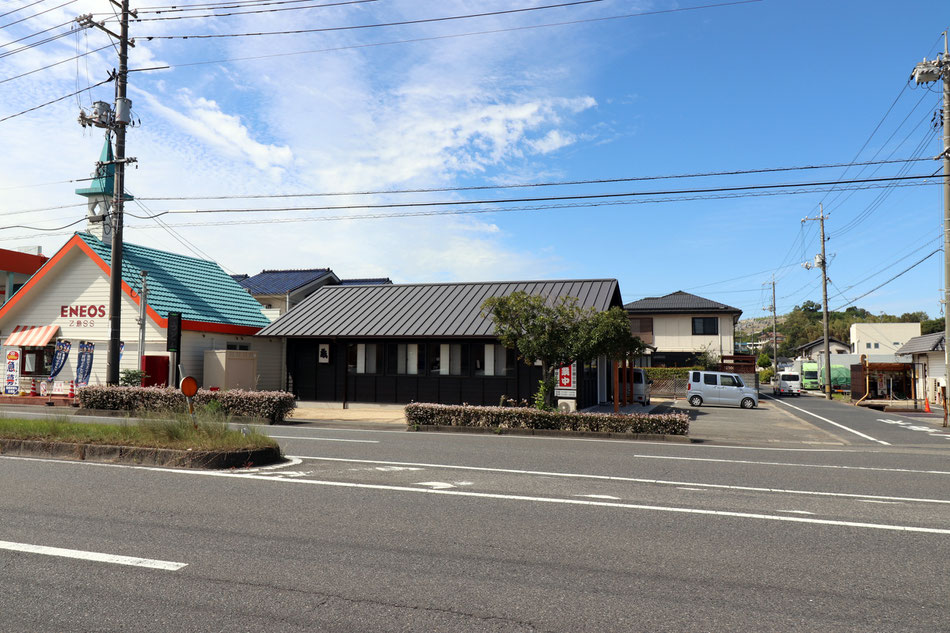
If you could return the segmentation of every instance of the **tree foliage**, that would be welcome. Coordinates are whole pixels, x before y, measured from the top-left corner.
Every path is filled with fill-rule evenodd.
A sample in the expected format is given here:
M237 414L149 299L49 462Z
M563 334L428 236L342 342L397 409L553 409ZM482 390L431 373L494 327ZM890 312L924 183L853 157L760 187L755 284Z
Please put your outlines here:
M778 328L786 337L786 341L779 349L779 356L795 357L796 348L823 337L822 312L821 304L811 301L805 301L786 315ZM863 308L852 306L842 311L829 311L829 333L831 337L846 343L850 343L850 326L855 323L904 323L921 322L922 334L927 333L932 323L924 311L907 312L897 316L883 313L876 315ZM932 331L940 331L938 327Z
M556 372L559 367L574 362L583 363L603 356L615 360L630 354L637 355L643 352L643 342L631 333L628 316L622 308L615 307L605 312L581 308L575 297L565 297L550 303L542 297L519 291L507 296L490 298L482 304L482 314L493 318L496 336L502 344L517 351L519 358L529 365L541 361L545 400L549 402Z

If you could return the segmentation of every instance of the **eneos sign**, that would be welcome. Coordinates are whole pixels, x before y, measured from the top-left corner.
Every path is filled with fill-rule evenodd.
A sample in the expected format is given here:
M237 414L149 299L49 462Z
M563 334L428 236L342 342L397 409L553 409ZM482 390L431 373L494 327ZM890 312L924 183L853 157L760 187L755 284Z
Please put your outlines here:
M107 314L105 304L101 305L79 305L61 306L60 316L63 318L104 318Z

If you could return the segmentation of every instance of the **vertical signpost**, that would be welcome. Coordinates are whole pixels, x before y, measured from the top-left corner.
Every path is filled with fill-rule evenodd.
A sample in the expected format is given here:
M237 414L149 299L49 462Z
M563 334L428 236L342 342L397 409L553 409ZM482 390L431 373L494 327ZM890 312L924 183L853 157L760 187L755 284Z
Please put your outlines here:
M554 393L556 398L574 400L576 407L577 391L577 365L576 362L570 365L558 367L558 378ZM559 401L559 409L561 403Z
M169 312L167 316L167 340L166 351L170 352L170 356L169 369L170 373L169 380L169 385L173 385L177 383L177 370L179 363L179 357L181 342L182 314L179 312Z

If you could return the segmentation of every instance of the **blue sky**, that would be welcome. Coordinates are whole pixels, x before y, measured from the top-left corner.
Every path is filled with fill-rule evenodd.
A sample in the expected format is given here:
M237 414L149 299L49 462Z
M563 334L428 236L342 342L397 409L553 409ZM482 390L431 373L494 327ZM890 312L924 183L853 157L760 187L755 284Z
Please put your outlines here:
M859 191L664 201L578 206L566 202L199 214L179 211L462 201L769 185L935 172L939 162L548 187L458 190L467 187L657 176L935 156L941 141L928 124L941 95L907 83L913 64L943 49L940 34L950 23L946 1L807 1L773 0L693 10L698 4L620 0L447 22L282 36L148 41L146 35L224 34L381 23L555 4L550 2L379 0L360 4L236 16L132 23L131 68L171 65L171 69L131 73L129 93L139 125L128 132L128 153L140 162L128 175L128 189L139 198L326 193L350 193L346 196L272 199L146 200L129 208L125 240L216 260L229 272L253 274L263 269L330 267L343 277L388 276L399 282L614 277L627 301L684 290L743 309L744 317L763 316L774 274L779 314L806 300L821 301L819 273L799 265L819 252L817 222L800 223L826 205L831 309L862 295L941 247L942 193L938 184ZM83 207L51 208L83 202L73 192L99 155L104 136L75 124L79 106L113 98L108 85L0 123L0 224L55 228L83 218ZM108 49L0 85L0 119L99 81L116 65L114 50ZM875 312L939 311L943 255L939 253L855 304ZM0 81L109 43L104 33L88 31L5 57ZM0 45L90 12L111 12L107 0L81 0L0 30ZM0 230L0 248L39 245L51 255L79 225L43 233L19 227ZM455 209L481 210L476 214L371 219L357 216ZM0 26L61 3L49 0L0 19ZM521 28L672 9L669 13L533 28ZM434 188L450 191L358 195L362 192ZM255 60L189 65L199 62L263 56ZM28 0L10 0L0 13L28 4ZM141 1L142 17L162 0ZM164 228L147 215L163 212Z

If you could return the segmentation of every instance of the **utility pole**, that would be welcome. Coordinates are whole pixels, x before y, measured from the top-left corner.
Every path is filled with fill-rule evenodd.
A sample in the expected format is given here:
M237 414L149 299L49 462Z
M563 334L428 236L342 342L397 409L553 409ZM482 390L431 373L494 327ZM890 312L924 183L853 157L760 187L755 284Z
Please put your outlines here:
M771 284L772 290L772 298L771 305L764 308L764 309L772 312L772 358L773 380L777 372L777 326L776 303L776 285L774 273L770 282L765 282Z
M825 248L826 236L825 238L824 220L828 218L823 213L823 207L820 203L819 215L815 218L804 218L801 222L818 220L820 224L821 252L817 259L816 264L821 268L822 276L823 320L823 327L825 367L824 373L825 379L825 384L824 388L826 399L832 400L832 381L830 351L829 320L827 286L827 262ZM806 263L806 269L811 267Z
M944 334L945 364L944 391L945 399L950 383L950 331L950 260L950 48L948 48L948 32L944 31L944 52L931 62L926 59L916 65L911 76L918 84L929 83L943 79L943 150L935 159L943 159L944 188L944 302L945 324ZM947 402L943 403L946 421Z
M112 217L112 236L110 270L109 312L110 332L107 360L107 385L119 385L122 284L124 180L126 163L136 161L126 158L126 126L131 123L131 102L127 97L128 61L128 50L130 46L134 47L134 41L129 39L129 0L108 0L113 5L121 10L119 35L104 27L104 22L94 22L91 14L77 17L77 22L82 26L98 28L118 40L119 69L114 75L116 82L114 113L101 113L93 118L87 117L84 112L80 114L80 123L84 126L90 124L111 129L115 134L115 144L114 161L115 165L114 194Z

